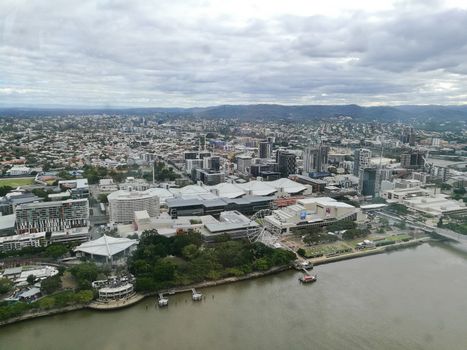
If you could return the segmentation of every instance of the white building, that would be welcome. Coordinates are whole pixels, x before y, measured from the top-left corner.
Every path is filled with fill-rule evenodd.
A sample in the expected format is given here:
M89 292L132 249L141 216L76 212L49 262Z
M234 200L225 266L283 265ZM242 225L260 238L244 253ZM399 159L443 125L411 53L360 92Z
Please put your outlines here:
M29 167L23 166L19 166L15 165L10 169L6 171L7 174L11 176L16 176L27 175L29 174L31 170Z
M102 179L100 180L99 181L99 191L103 193L108 193L113 192L118 190L118 188L117 184L114 183L113 179Z
M298 200L296 204L278 210L274 210L272 215L265 217L265 224L271 232L290 234L290 229L301 226L324 226L340 220L359 220L361 215L360 209L346 203L340 202L328 197L318 197L316 198L306 198Z
M134 212L139 211L146 210L151 217L155 217L159 215L160 211L160 202L156 191L149 189L145 191L121 190L112 193L108 195L109 209L109 218L111 223L132 223L134 218Z
M247 155L238 155L236 156L237 164L237 170L242 173L246 173L245 174L249 173L252 162L252 157Z
M11 250L19 250L28 247L39 247L45 244L45 232L40 232L38 233L33 233L27 234L15 235L0 237L0 251L3 252Z
M443 195L438 194L438 195L427 197L416 197L403 200L403 204L407 206L409 209L425 214L436 216L441 216L445 214L467 214L467 208L463 202L448 199Z
M127 190L140 191L145 191L149 189L150 187L149 183L144 179L136 179L133 177L127 177L124 183L119 184L119 189L129 191Z
M83 243L74 249L78 256L86 256L92 259L101 260L107 262L113 262L118 259L126 257L130 255L132 251L136 249L137 241L132 239L112 237L105 235L95 240Z
M402 203L406 199L417 197L428 197L433 193L423 188L417 187L408 187L406 188L400 188L388 189L381 192L381 197L388 201L390 203Z
M360 170L366 168L370 166L371 152L371 150L362 148L360 149L355 150L354 157L354 165L353 169L355 177L360 175Z

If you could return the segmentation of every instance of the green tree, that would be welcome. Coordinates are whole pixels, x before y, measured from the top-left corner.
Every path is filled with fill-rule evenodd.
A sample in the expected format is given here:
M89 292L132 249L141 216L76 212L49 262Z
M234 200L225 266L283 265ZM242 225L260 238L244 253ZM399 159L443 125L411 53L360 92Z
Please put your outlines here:
M258 270L263 271L268 270L270 267L268 260L269 259L264 258L260 258L254 262L254 268Z
M13 187L9 186L1 186L0 189L0 197L2 197L9 193L9 192L13 190Z
M404 215L408 213L408 210L406 206L398 203L392 203L386 208L391 211L397 213L395 214Z
M108 202L108 195L104 193L102 193L98 195L98 200L99 202L107 204Z
M36 188L32 190L32 192L33 194L39 197L44 198L45 201L48 201L48 198L49 192L46 191L41 188Z
M64 180L71 180L75 178L74 176L70 175L69 171L63 170L58 173L58 177Z
M173 280L175 274L176 266L174 263L168 260L164 259L157 262L154 267L153 272L154 280L160 282L169 281Z
M182 254L186 259L191 260L197 256L198 252L198 246L197 246L194 244L189 244L182 249Z
M405 221L400 221L400 222L395 224L395 226L402 230L406 229L407 226Z
M74 298L77 303L82 304L86 304L92 301L94 297L94 294L92 290L83 290L76 293Z
M34 275L32 274L31 274L27 276L27 281L29 285L33 285L34 284L36 279Z
M55 276L49 277L41 281L41 291L45 293L46 294L51 294L60 289L62 284L61 282L61 278L57 275Z
M74 276L77 281L78 285L80 289L91 289L91 285L92 281L96 280L98 275L99 271L98 267L93 263L82 263L71 268L70 272Z
M439 228L443 227L443 222L442 217L440 217L438 223L437 222L437 227L441 227Z
M8 293L12 288L13 287L13 283L7 278L0 278L0 295Z
M41 298L38 302L38 304L41 309L52 309L55 305L55 298L51 297L43 297L45 298Z
M64 245L60 244L53 244L49 246L48 246L45 251L45 255L52 258L57 259L61 257L67 253L69 249Z

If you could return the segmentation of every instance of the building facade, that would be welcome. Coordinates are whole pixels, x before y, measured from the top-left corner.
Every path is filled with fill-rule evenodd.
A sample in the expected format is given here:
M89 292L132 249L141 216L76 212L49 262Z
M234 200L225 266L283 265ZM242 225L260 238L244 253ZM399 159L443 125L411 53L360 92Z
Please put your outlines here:
M287 177L292 174L296 174L296 155L292 153L285 151L277 151L276 157L276 161L278 164L278 170L282 177Z
M85 228L89 227L89 203L87 199L69 199L69 200L49 202L33 203L24 204L16 206L16 230L18 234L42 232L64 232L70 229Z
M160 202L158 197L153 189L149 189L145 191L121 190L112 193L108 195L109 209L109 219L111 223L116 223L129 224L133 222L135 211L139 211L146 210L151 217L155 217L159 215L160 209Z
M359 184L359 191L361 195L366 196L374 196L379 193L380 183L380 174L379 169L373 168L366 168L360 169Z
M312 146L308 147L304 150L303 157L303 168L305 173L326 171L327 170L329 146L319 145L314 147Z
M362 148L360 149L355 150L354 155L354 175L359 177L360 173L360 169L362 169L367 168L370 164L371 154L371 150Z
M261 141L259 145L259 158L266 159L267 159L271 158L272 152L272 143L271 143L267 141Z

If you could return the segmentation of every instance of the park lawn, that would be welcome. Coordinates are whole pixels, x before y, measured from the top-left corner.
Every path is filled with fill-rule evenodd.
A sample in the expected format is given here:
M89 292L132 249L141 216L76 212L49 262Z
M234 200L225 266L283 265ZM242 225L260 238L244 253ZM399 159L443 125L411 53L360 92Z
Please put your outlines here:
M386 240L390 240L398 242L402 242L400 241L411 239L411 236L410 236L406 234L396 234L398 235L393 235L386 237Z
M34 183L34 178L4 178L0 179L0 187L3 186L9 186L14 188L20 186L30 185Z
M335 243L324 244L308 247L305 248L306 253L306 257L315 257L319 255L326 255L333 254L344 251L345 250L352 249L352 247L347 244L343 242L333 242Z

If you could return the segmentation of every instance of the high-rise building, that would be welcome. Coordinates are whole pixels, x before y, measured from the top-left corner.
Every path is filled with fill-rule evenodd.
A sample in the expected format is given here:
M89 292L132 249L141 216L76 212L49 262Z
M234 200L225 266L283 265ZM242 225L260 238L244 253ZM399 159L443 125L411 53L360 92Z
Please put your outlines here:
M197 159L198 157L198 152L194 151L187 151L185 152L184 153L184 158L185 160L190 159Z
M201 152L205 151L206 147L206 135L199 135L198 138L198 148L199 152Z
M362 169L367 168L370 164L371 155L371 151L368 149L360 148L362 149L356 149L354 153L354 171L353 171L355 176L359 176L360 174L360 169Z
M201 152L199 152L199 159L205 159L203 158L211 157L211 152L205 151Z
M303 168L305 173L316 172L322 172L327 170L328 159L329 147L322 145L315 146L310 146L305 149L303 155Z
M359 176L359 186L358 188L361 195L366 196L374 196L379 193L380 183L380 173L379 169L375 168L361 168Z
M196 169L196 180L202 182L206 185L213 186L211 185L216 185L225 181L225 176L224 172L214 171L215 170L201 169Z
M416 169L423 168L425 164L425 153L421 151L417 150L417 151L406 152L406 153L401 154L401 166L408 169Z
M108 195L109 209L109 219L111 223L116 223L131 224L134 219L134 211L147 211L150 217L155 217L159 215L160 209L160 205L159 198L156 194L154 189L149 189L145 191L121 190L112 193Z
M284 151L278 150L276 154L276 161L278 164L278 169L282 177L287 177L292 174L296 174L296 155L287 151Z
M400 138L400 141L405 144L409 144L410 146L414 146L415 144L415 133L413 128L411 126L410 128L406 128L403 132Z
M203 159L187 159L185 160L186 166L186 172L187 174L191 174L192 170L200 168L203 168Z
M203 167L204 169L208 169L216 171L219 171L220 167L220 157L218 156L210 156L212 157L207 157L203 159Z
M266 159L270 158L272 154L272 143L271 143L267 141L261 141L259 145L259 158Z
M236 155L237 165L237 170L242 173L246 173L245 174L249 173L251 164L252 164L252 158L251 156L243 155L238 155L237 157Z
M70 200L22 204L17 206L15 210L16 216L16 229L18 234L42 232L63 232L78 228L87 228L89 225L89 206L88 199L68 199Z

